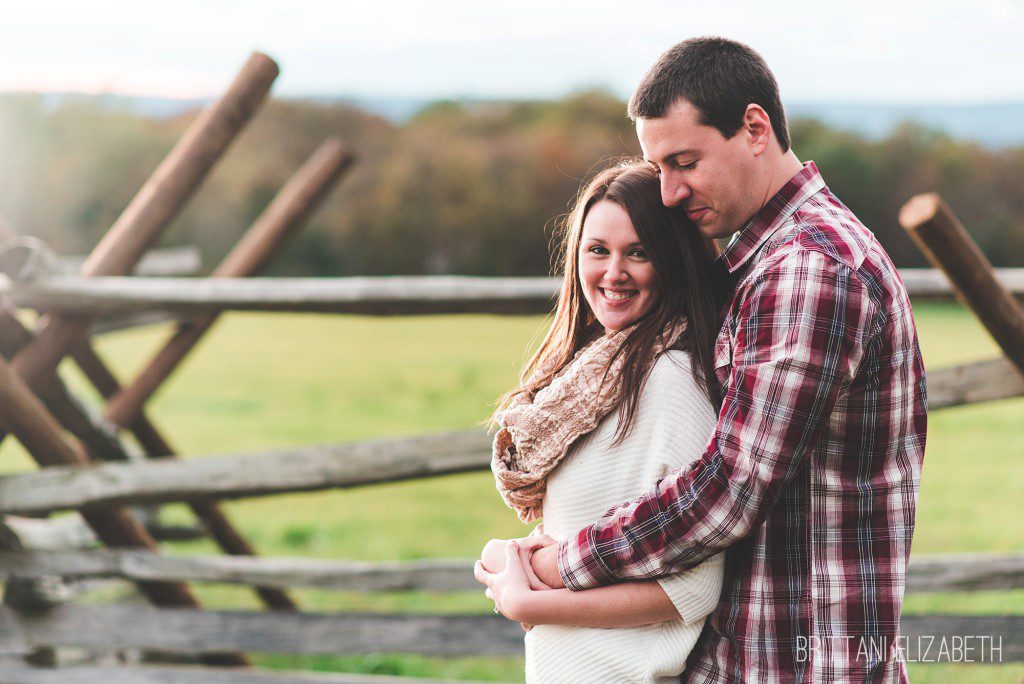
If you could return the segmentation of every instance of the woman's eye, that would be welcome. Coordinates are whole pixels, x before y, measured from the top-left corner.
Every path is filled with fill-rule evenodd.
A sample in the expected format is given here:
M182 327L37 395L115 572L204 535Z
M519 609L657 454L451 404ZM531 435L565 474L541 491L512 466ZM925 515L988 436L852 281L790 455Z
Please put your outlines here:
M647 259L647 255L645 251L641 249L635 249L630 252L630 255L636 257L643 259Z
M594 245L587 249L588 254L589 253L602 255L607 254L607 250L602 246Z

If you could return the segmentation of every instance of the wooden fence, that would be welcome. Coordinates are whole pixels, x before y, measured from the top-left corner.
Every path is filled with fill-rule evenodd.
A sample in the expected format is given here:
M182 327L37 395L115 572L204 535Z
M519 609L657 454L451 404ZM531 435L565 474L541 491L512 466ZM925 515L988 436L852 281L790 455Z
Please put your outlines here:
M389 651L438 655L518 655L522 649L520 627L496 615L301 614L287 590L302 587L347 591L476 591L469 560L374 563L260 557L218 506L219 500L368 485L488 469L489 439L479 431L207 457L182 462L145 410L146 402L227 309L392 315L455 313L537 314L549 311L558 282L551 279L427 278L260 279L256 276L352 163L352 156L339 141L327 141L292 178L210 278L128 276L266 95L278 69L268 57L254 54L223 97L196 121L73 277L55 258L37 258L46 248L11 239L0 263L8 278L0 288L0 436L14 434L42 469L0 478L0 579L5 586L0 612L0 682L395 682L396 678L268 672L248 668L245 654L265 652L338 654ZM937 268L900 273L914 298L962 297L1003 349L1004 357L929 373L931 410L1024 395L1024 270L993 271L937 196L912 199L900 219ZM908 592L969 591L1024 588L1024 554L913 558L909 573ZM151 321L154 316L178 320L174 332L140 373L122 386L91 345L91 333ZM1001 638L1002 660L1024 660L1024 616L907 616L900 623L904 637L968 635ZM188 585L202 581L252 587L268 611L203 611ZM134 583L149 605L75 602L88 583L113 578ZM101 414L72 393L54 370L66 355L77 363L105 401ZM207 535L228 555L184 558L161 555L160 540ZM185 502L197 516L198 526L170 529L159 525L159 507L170 502ZM141 653L192 657L205 665L118 661ZM13 315L15 307L33 307L43 315L33 331ZM75 658L83 650L100 655Z

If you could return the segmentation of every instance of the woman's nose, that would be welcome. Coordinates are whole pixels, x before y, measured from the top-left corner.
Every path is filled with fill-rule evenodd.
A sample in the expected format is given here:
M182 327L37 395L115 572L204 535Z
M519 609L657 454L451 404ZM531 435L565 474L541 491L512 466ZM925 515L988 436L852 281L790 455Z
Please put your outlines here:
M615 258L610 262L606 276L610 282L620 282L628 279L629 275L626 269L626 264L621 259Z

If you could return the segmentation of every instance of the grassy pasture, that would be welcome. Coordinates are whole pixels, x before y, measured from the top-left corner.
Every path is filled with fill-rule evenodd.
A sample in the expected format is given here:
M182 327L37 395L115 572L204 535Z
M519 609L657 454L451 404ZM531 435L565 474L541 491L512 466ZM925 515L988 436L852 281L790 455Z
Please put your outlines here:
M511 385L526 352L544 326L544 319L477 316L380 319L342 316L232 314L225 317L150 404L150 413L181 454L193 456L471 428L484 420L495 397ZM284 496L225 504L231 516L264 554L375 560L474 556L487 537L520 535L526 530L499 500L487 472L356 490ZM1024 550L1020 503L1024 495L1024 398L936 412L931 417L914 553ZM440 677L509 680L521 679L520 659L469 658L449 660L377 654L353 658L262 656L264 665ZM954 304L921 304L916 314L928 369L995 356L997 347L967 311ZM296 591L306 610L345 610L487 612L490 605L479 592L455 595L399 594L374 595ZM906 612L1024 613L1024 591L908 596ZM168 334L165 326L108 335L99 342L100 352L124 378L136 370ZM1024 665L974 666L913 664L910 672L915 681L1020 682ZM249 592L229 587L197 587L208 606L243 608L257 607ZM0 449L0 473L33 467L13 439ZM173 553L213 553L208 542L173 544ZM65 375L86 394L85 382L68 366ZM168 519L189 520L183 507L171 507Z

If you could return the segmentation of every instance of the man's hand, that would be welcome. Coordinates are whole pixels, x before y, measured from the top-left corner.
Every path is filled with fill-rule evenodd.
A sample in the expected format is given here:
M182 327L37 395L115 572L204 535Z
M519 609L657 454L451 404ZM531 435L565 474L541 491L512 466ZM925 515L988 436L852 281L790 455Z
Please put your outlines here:
M560 589L566 587L558 571L557 563L558 541L545 534L539 535L532 535L520 541L519 547L529 553L530 569L526 572L531 579L531 585L535 588ZM542 586L533 586L538 583Z

